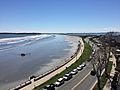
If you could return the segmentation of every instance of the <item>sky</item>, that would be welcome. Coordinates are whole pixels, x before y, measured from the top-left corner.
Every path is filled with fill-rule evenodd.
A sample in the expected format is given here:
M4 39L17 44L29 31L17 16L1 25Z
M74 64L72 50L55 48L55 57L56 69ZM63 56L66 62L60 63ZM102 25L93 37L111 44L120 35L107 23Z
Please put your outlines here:
M0 32L31 32L54 33L52 32L59 33L80 33L99 32L116 31L120 31L120 0L0 0Z

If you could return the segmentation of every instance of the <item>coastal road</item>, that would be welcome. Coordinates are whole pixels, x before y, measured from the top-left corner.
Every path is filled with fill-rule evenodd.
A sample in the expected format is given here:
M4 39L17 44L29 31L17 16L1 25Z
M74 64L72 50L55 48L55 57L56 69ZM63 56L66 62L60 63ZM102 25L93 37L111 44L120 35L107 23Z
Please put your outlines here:
M78 56L76 56L67 63L53 72L51 72L51 73L36 81L35 81L28 85L20 89L21 90L33 90L33 88L42 84L47 81L54 76L66 69L66 67L67 67L71 66L75 61L76 63L76 58L79 58L83 52L84 50L84 43L81 37L80 39L81 45L80 50L77 55ZM15 90L13 89L15 88L11 89L11 90ZM63 88L62 90L64 90ZM67 90L69 90L68 88ZM85 74L84 73L84 75L85 75Z
M97 80L95 76L91 76L89 73L89 75L85 77L85 79L81 81L70 90L91 90L94 85L96 81Z
M96 76L91 76L90 73L92 70L92 63L94 62L89 61L91 62L87 62L86 66L83 70L79 71L79 73L73 77L70 81L66 82L65 83L65 84L55 89L58 90L92 90L92 88L93 88L97 81L97 80ZM98 48L97 46L92 43L89 39L90 38L86 38L85 40L87 43L88 41L90 45L93 46L93 47L96 51Z
M95 76L91 76L90 73L90 72L92 69L92 64L89 62L87 62L87 64L85 68L83 70L79 71L80 72L76 75L70 80L65 82L66 83L61 86L55 89L58 90L90 90L96 81L97 80Z

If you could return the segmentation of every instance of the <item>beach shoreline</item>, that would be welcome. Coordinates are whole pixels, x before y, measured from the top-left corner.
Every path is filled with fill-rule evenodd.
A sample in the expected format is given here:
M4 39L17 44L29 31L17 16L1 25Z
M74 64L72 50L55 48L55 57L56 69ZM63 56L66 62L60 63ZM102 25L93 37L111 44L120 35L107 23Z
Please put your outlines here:
M76 52L78 43L79 37L73 36L67 36L65 35L63 36L65 41L70 44L68 45L71 46L67 49L64 50L68 52L68 54L64 57L56 59L58 60L54 59L50 60L50 63L43 65L43 67L41 68L36 72L30 75L33 76L34 75L35 76L39 76L44 74L48 72L53 70L54 68L58 67L63 64L67 61L68 61L71 56L72 55ZM9 88L15 87L15 86L25 82L28 81L29 76L28 78L20 80L13 82L8 83L7 87L11 87ZM48 66L49 64L49 68ZM4 90L4 86L3 89Z
M66 61L67 62L62 65L56 68L55 68L55 70L51 71L44 75L43 73L43 76L37 77L38 79L35 80L34 84L33 83L31 84L30 80L29 83L30 85L27 86L23 88L21 88L21 90L26 90L26 89L29 89L29 90L33 89L35 86L37 86L48 80L55 75L56 75L55 73L59 73L64 70L66 67L68 67L73 64L76 61L77 58L79 58L83 52L84 49L84 44L81 38L79 37L81 43L81 48L79 48L80 50L77 50L77 54L74 54L74 57L72 59L70 59L68 61ZM48 76L51 75L50 77L47 77ZM14 90L14 88L10 90ZM52 73L52 72L54 72ZM44 77L42 78L42 77ZM75 56L76 55L76 56ZM76 57L77 57L77 58ZM52 75L51 74L52 74ZM46 77L47 77L47 78ZM18 87L19 87L19 86Z
M63 64L70 59L73 54L74 56L75 51L76 52L78 44L79 44L78 41L79 41L79 37L73 36L65 36L64 34L65 42L66 40L69 44L70 48L68 49L64 49L68 51L68 54L65 56L60 58L54 59L51 60L51 62L44 65L43 66L40 71L38 71L32 75L40 76L38 75L42 74L41 75L50 71L54 69L54 68L59 66ZM49 67L50 67L50 68L49 69ZM38 73L38 74L37 75L37 73Z

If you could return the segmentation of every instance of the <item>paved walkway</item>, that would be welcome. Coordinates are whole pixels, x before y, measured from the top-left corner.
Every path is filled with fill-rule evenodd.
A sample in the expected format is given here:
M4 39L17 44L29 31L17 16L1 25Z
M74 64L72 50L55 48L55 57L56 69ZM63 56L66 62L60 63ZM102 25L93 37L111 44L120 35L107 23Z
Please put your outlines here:
M35 87L38 86L47 81L54 76L66 69L66 67L68 67L72 65L76 60L76 58L79 58L83 52L84 50L84 44L82 38L80 38L81 46L82 46L76 57L72 59L72 60L62 67L53 72L42 78L34 82L33 80L32 83L33 84L30 84L21 89L22 90L31 90Z
M113 63L111 71L110 76L113 77L115 73L116 64L116 60L114 55L112 53L112 58L110 58L110 61L114 62ZM107 80L106 84L103 89L104 90L111 90L111 85L109 80Z

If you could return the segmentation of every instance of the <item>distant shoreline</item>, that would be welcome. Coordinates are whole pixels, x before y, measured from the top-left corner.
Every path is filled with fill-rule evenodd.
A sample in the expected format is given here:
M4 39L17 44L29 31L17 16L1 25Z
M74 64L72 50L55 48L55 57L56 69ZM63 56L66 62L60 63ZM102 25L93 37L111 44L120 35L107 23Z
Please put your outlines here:
M31 35L44 34L54 34L67 35L102 35L107 33L109 32L96 32L82 33L63 33L65 32L61 33L53 33L55 32L51 33L41 33L37 32L39 33L35 32L0 32L0 34L27 34ZM117 33L116 31L115 33Z

